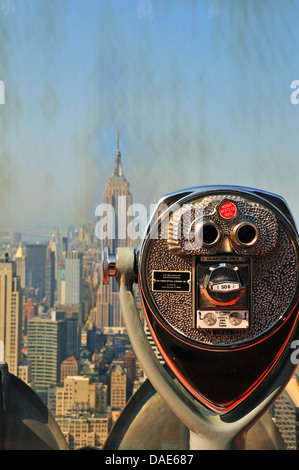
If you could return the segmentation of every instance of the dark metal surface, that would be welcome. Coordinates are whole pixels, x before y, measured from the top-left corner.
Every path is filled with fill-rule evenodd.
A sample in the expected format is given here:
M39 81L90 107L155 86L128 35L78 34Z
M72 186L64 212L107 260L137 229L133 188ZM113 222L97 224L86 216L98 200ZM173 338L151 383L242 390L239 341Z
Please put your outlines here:
M23 381L8 372L7 364L0 364L1 385L0 404L0 430L1 434L0 449L3 450L67 450L69 449L64 437L57 423L44 404L31 388L26 385Z

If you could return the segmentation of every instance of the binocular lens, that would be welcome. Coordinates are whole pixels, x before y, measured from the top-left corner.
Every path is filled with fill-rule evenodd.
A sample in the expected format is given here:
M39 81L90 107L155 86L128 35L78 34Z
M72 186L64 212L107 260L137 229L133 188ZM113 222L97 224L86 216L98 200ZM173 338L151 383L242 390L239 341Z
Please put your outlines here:
M236 231L236 237L237 241L243 245L251 245L255 243L257 239L258 233L256 228L254 225L245 223L239 226Z
M216 226L210 223L208 223L201 226L200 230L199 235L202 242L206 245L210 245L215 244L219 237L219 232Z

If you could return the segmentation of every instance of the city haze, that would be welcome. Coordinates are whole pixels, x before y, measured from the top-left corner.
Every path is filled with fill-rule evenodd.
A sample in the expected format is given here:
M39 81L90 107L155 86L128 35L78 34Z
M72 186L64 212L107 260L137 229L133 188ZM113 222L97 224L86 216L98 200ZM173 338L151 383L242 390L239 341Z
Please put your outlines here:
M280 194L286 198L297 220L299 216L296 175L299 146L297 136L299 107L291 103L291 81L298 79L299 1L258 1L244 2L208 0L196 1L115 0L111 2L102 0L53 0L42 4L37 0L0 0L1 49L0 54L0 79L5 83L5 104L0 106L0 150L1 178L0 183L1 227L19 226L84 224L94 216L96 206L102 201L106 182L113 170L118 128L124 173L130 181L134 201L147 205L154 202L164 193L185 187L209 184L232 184L256 187Z

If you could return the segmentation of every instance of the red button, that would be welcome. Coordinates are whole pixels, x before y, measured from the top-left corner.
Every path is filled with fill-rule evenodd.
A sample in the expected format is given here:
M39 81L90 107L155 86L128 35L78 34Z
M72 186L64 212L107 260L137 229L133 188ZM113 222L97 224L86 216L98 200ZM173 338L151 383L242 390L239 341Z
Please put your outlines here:
M226 219L229 219L235 216L237 209L235 205L231 202L225 202L225 203L221 205L219 212L222 217Z

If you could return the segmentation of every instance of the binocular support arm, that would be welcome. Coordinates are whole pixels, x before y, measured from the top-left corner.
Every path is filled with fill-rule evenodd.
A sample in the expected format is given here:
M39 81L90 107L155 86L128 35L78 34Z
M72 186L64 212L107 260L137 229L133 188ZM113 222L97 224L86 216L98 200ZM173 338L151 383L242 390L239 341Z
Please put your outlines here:
M119 288L119 295L122 314L132 346L145 373L155 389L172 411L190 431L190 450L211 450L242 449L244 445L244 438L247 431L272 401L277 392L273 391L265 401L241 419L231 422L224 422L221 413L212 412L196 401L190 394L177 380L173 380L158 360L147 339L140 320L133 291L133 285L135 281L135 248L118 248L116 252L116 266L115 273Z

